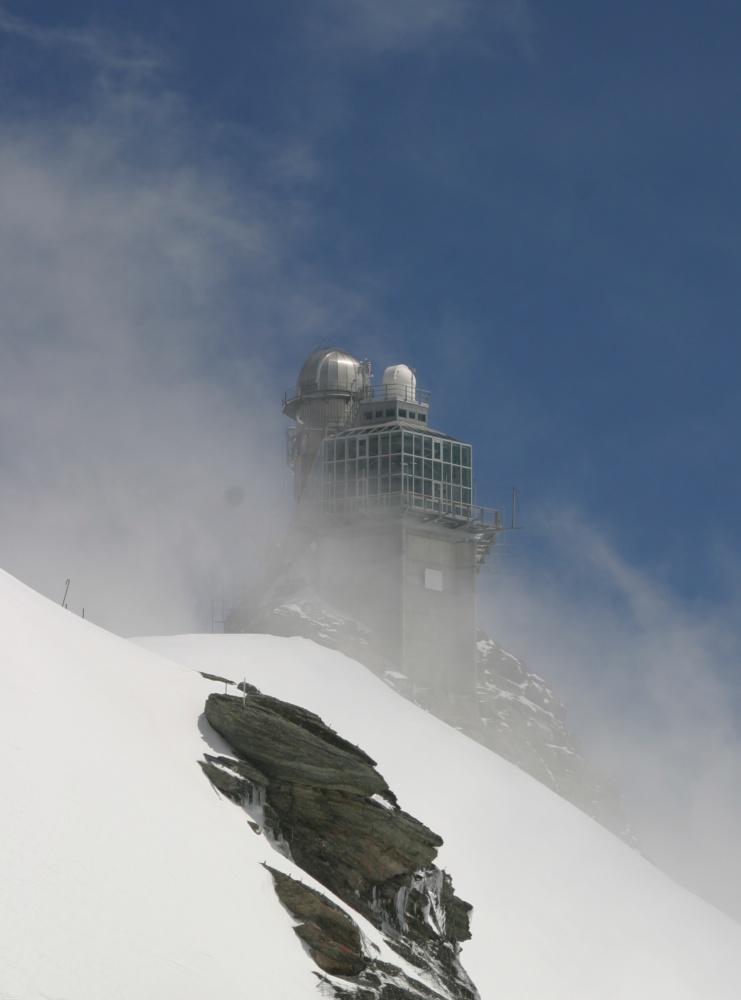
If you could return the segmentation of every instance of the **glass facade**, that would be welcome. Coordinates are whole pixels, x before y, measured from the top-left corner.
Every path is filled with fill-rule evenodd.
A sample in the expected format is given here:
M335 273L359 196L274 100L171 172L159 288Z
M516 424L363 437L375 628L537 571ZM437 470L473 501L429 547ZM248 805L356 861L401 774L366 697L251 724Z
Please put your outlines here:
M396 497L399 503L404 496L405 502L428 509L444 509L462 506L470 508L472 501L472 459L470 446L433 433L420 433L399 424L388 424L371 428L353 430L325 440L322 447L322 468L323 500L328 501L362 499L368 497Z

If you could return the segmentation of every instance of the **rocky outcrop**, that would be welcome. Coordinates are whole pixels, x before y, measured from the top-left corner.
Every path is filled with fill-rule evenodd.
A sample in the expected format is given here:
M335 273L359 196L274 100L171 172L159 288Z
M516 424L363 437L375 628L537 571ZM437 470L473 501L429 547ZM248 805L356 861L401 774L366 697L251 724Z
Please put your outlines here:
M205 718L236 752L234 757L207 755L201 766L216 788L249 811L256 829L265 833L277 847L351 909L381 930L392 947L436 988L415 985L396 968L398 996L473 1000L478 994L459 963L460 943L469 937L470 906L455 895L450 876L433 865L442 838L403 810L366 752L344 739L310 711L265 695L250 686L240 685L242 696L211 694L206 703ZM392 995L371 990L374 977L389 986L389 971L379 972L379 962L363 957L356 942L353 919L307 888L274 873L278 895L300 922L297 931L326 975L362 978L368 998Z
M342 909L312 888L271 867L266 866L273 878L278 898L298 922L294 929L296 935L305 942L314 960L320 969L334 976L354 977L366 970L369 963L363 951L361 934L357 925Z
M620 790L602 774L584 754L578 739L568 730L564 705L542 678L528 670L524 663L480 631L477 644L478 660L477 694L479 715L483 726L470 735L522 769L569 801L632 846L637 846L637 839L626 821Z
M343 617L336 609L328 609L315 597L298 596L285 580L283 590L293 596L280 602L280 593L262 594L262 604L255 599L251 617L233 614L233 629L288 636L300 635L357 659L392 686L398 693L507 759L562 796L630 845L637 846L637 840L626 819L620 791L585 755L576 736L567 728L565 707L550 687L519 660L480 631L477 637L477 679L475 695L463 696L432 689L419 689L382 656L371 631L361 623Z

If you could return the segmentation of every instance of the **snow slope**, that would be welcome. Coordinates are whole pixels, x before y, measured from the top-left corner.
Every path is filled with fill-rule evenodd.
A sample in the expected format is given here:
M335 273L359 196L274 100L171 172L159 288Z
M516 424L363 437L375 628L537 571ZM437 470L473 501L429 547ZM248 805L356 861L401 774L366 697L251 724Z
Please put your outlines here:
M304 705L373 756L403 807L444 837L439 862L450 871L458 894L473 904L473 939L463 947L463 963L485 999L634 1000L737 1000L741 978L741 927L681 889L596 823L513 766L404 700L354 661L305 640L248 635L185 636L128 642L100 631L0 573L0 998L103 1000L108 997L217 1000L249 996L294 1000L318 996L312 963L291 930L291 919L278 903L261 860L290 871L292 866L249 829L244 813L214 792L195 763L216 737L198 722L209 690L224 689L204 680L197 670L248 680L267 693Z
M282 863L265 842L251 833L243 813L216 795L195 762L208 748L197 727L205 696L214 688L192 670L164 661L81 620L0 573L0 997L24 1000L104 1000L109 997L145 1000L265 997L316 998L313 965L298 943L261 862Z

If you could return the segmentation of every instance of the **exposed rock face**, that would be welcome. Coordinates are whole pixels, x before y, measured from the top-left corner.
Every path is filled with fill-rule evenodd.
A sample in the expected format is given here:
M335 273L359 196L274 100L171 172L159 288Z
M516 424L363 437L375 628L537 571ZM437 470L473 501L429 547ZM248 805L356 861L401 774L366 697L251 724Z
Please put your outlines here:
M294 929L296 933L307 945L317 965L324 971L335 976L357 976L366 969L369 963L363 952L361 935L357 924L341 909L320 893L287 875L267 866L272 876L279 899L300 923Z
M469 922L470 906L454 895L450 877L433 864L442 839L401 808L369 756L334 732L312 713L249 688L240 696L210 694L204 712L209 723L234 749L237 758L209 756L200 765L213 784L231 799L247 807L259 827L304 870L383 932L391 946L435 985L428 988L415 983L396 968L392 976L357 946L353 920L311 890L274 872L277 894L301 923L297 931L310 948L320 968L332 976L361 977L365 994L354 992L353 996L384 997L393 995L384 991L395 977L396 996L448 998L452 1000L474 1000L478 994L458 961L460 943L470 937Z
M530 672L522 662L483 634L479 632L478 651L478 704L484 732L470 734L575 805L632 846L636 846L636 839L625 819L620 791L584 756L578 740L566 727L564 706L542 678Z
M634 847L638 843L625 818L620 791L585 756L576 737L567 729L565 707L543 679L529 671L523 662L479 631L477 646L477 684L475 697L466 698L431 689L415 689L411 682L379 654L372 632L360 623L342 617L338 611L325 608L318 600L294 595L283 603L255 605L254 619L234 614L233 629L289 636L301 635L359 660L404 696L504 757L556 792ZM289 581L282 585L288 594Z

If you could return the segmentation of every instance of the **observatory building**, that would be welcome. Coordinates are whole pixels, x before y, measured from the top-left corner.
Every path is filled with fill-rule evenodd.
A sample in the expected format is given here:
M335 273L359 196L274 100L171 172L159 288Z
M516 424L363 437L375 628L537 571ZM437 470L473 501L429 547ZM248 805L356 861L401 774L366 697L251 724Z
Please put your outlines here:
M326 605L371 630L375 646L392 668L407 676L415 690L428 688L463 694L472 691L475 674L475 576L502 528L500 513L475 504L471 446L430 427L430 393L418 388L414 371L402 363L385 369L380 386L372 386L370 365L335 347L312 351L302 365L295 390L285 395L282 412L294 421L287 433L287 459L293 472L296 513L287 548L294 575Z

